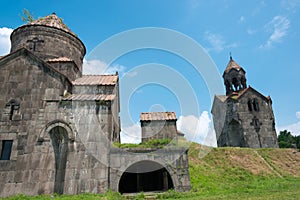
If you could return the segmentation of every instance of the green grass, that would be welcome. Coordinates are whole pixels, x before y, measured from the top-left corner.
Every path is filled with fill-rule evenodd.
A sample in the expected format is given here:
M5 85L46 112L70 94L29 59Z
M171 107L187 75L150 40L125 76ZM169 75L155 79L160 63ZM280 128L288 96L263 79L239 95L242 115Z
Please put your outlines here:
M169 145L173 144L173 141L170 139L154 139L146 142L138 143L140 144L124 143L123 144L116 142L115 141L114 146L120 148L163 148L167 145Z
M16 196L5 198L7 200L51 200L55 199L60 200L120 200L125 198L120 194L116 192L112 192L110 190L103 194L94 194L84 193L77 195L56 195L58 194L50 195L45 195L29 196L21 194L20 194Z
M290 149L258 149L236 148L212 148L201 146L197 144L192 144L189 151L189 167L192 189L188 192L180 193L173 190L164 193L147 195L149 194L140 193L132 197L126 197L122 196L118 193L109 191L104 194L90 194L68 195L46 195L31 197L22 195L6 198L9 200L34 199L39 200L43 199L74 200L94 200L99 199L103 200L140 199L186 199L190 200L207 199L245 199L249 200L264 199L273 199L277 200L288 199L300 199L300 152Z

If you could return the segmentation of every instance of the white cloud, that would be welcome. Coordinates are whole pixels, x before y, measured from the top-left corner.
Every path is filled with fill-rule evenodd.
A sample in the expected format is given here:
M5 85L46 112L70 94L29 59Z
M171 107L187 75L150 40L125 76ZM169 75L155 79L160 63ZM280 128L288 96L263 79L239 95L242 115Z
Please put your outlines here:
M256 30L249 28L248 27L247 32L249 35L252 35L256 33Z
M293 135L300 135L300 121L297 122L293 124L288 125L280 127L277 127L277 133L279 134L280 131L286 130L290 131ZM296 116L299 120L300 118L300 111L296 112Z
M300 5L300 1L298 0L281 0L280 4L282 8L288 10L286 11L290 11L295 12L296 8Z
M128 71L130 72L126 72L124 75L124 76L133 77L137 76L138 74L138 72L136 71Z
M267 32L271 32L271 34L268 39L266 43L261 45L260 48L271 48L274 42L276 43L281 42L282 38L287 35L287 32L290 26L290 22L286 17L282 16L275 16L270 22L265 25L265 29Z
M299 120L300 118L300 111L296 112L296 116Z
M211 125L211 120L209 116L207 111L203 111L199 118L193 115L183 116L178 117L177 126L178 130L185 134L185 138L190 141L196 142L204 145L217 147L217 144L215 134L215 133ZM141 141L141 128L139 123L136 123L131 126L127 127L122 127L121 136L121 143L140 143Z
M300 118L300 111L296 112L296 116L299 120Z
M203 111L199 118L193 115L185 116L180 116L177 122L177 129L185 134L185 138L189 140L189 141L193 141L202 144L210 146L217 146L216 141L214 130L212 128L211 124L211 120L209 116L207 111Z
M258 4L257 2L257 7L253 10L252 15L252 16L256 16L257 14L261 13L261 11L265 9L266 5L267 5L264 0L260 1Z
M293 135L300 135L300 120L299 122L285 126L279 127L277 127L277 133L279 134L280 131L286 130L290 131Z
M125 67L121 65L108 66L108 64L100 60L88 60L84 59L83 62L83 74L91 74L89 75L96 74L113 74L117 72L118 70L118 73L124 73Z
M136 123L131 126L127 127L122 127L122 130L120 135L121 137L121 143L140 143L141 141L141 128L139 123Z
M10 40L10 36L13 30L14 29L3 27L1 28L0 29L0 55L5 55L9 53L11 45Z
M240 24L241 23L245 22L245 17L243 16L241 16L239 20Z
M210 43L211 47L206 49L208 50L206 51L211 51L220 52L224 50L225 49L237 47L237 43L227 44L226 43L226 42L222 35L218 34L214 34L209 32L210 31L206 31L204 36L206 41L207 40Z

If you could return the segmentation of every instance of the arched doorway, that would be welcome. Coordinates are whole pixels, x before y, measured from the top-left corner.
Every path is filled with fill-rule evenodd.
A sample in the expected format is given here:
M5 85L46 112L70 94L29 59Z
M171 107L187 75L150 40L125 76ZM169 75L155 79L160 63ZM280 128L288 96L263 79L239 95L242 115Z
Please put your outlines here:
M67 156L68 146L68 134L65 128L64 128L60 126L56 126L49 131L49 133L54 152L55 158L55 178L54 189L54 193L61 194L63 194L64 188L65 173L66 167Z
M139 192L144 191L142 192L157 191L165 191L174 188L173 182L171 177L167 169L160 164L156 162L152 161L140 161L130 166L122 175L119 184L119 193L132 193Z
M239 122L235 120L233 120L229 123L228 130L228 146L239 147L243 147L245 146L244 142L244 138L241 126Z

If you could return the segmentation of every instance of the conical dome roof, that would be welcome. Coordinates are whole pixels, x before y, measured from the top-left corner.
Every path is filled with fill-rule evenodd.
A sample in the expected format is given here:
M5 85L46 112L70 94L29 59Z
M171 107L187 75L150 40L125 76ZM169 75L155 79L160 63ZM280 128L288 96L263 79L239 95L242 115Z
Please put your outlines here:
M224 74L227 73L232 69L236 69L238 71L243 70L244 72L244 69L237 63L231 58L233 57L230 57L230 61L228 63L226 68L224 72Z
M58 17L55 13L51 13L53 14L38 19L21 26L14 30L11 35L11 53L21 48L25 48L30 51L36 56L45 62L48 62L54 65L58 62L63 62L66 60L74 62L75 66L67 68L71 70L69 73L72 80L78 73L78 77L82 71L83 58L86 52L85 46L79 38L63 23L62 19ZM62 72L66 74L68 72Z
M58 17L55 13L52 13L52 14L38 19L31 22L25 25L40 25L52 27L63 30L64 31L73 34L71 35L75 35L64 23L62 19Z
M230 59L225 70L223 74L224 83L226 88L226 95L228 95L232 93L233 92L237 92L247 88L245 73L246 73L244 69L237 63L233 60L231 56L230 55Z

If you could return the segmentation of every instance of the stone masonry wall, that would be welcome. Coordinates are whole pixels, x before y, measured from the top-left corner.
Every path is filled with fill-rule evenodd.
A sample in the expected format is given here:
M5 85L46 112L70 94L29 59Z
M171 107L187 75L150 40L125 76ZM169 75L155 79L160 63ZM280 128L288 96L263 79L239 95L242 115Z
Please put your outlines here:
M213 106L212 111L211 111L213 115L213 120L214 128L216 135L216 139L218 140L220 136L225 122L226 112L226 103L225 103L222 101L221 101L220 97L216 97L216 95L214 99Z
M72 35L61 30L45 26L26 25L20 27L13 32L11 36L11 44L12 42L11 53L22 47L24 47L33 52L40 58L45 61L55 58L61 57L65 57L73 60L82 73L82 64L83 58L85 54L85 48L83 44L79 39Z
M65 84L63 81L51 74L48 69L44 68L41 63L34 61L29 57L24 57L21 55L11 60L0 62L0 73L2 77L0 80L0 107L2 112L5 107L6 103L15 98L20 104L17 114L20 118L6 119L6 113L1 112L0 125L0 140L13 140L11 160L0 160L0 196L3 197L21 193L32 195L46 193L44 194L54 193L55 171L55 156L53 147L49 132L56 127L61 127L67 131L67 150L66 165L64 185L64 193L69 194L74 194L84 192L93 192L98 193L106 191L108 187L107 182L108 173L107 166L108 145L101 135L98 137L83 131L85 127L79 132L76 126L74 116L70 107L62 106L59 99L64 90Z
M233 99L229 98L222 104L226 106L225 111L226 115L224 123L220 136L217 138L218 146L237 146L255 148L274 148L278 147L277 138L275 127L275 119L274 114L272 109L272 105L271 101L267 99L252 89L248 89L243 95L243 96L237 99ZM220 111L214 110L214 124L218 126L221 120L221 116ZM221 103L216 103L213 108L216 109ZM256 105L255 106L259 108L254 109L254 100ZM249 100L250 101L251 111L249 108Z
M170 175L174 185L174 189L177 191L187 191L191 188L190 184L190 180L188 168L188 154L187 150L183 148L156 149L134 149L128 150L124 149L112 148L110 152L110 188L114 191L118 191L119 185L120 180L122 175L129 167L138 162L147 161L152 161L158 163L163 166L167 170Z
M142 141L146 141L154 139L163 139L167 138L172 139L176 138L177 134L177 132L176 121L162 121L164 120L158 121L159 120L155 121L143 121L141 122L142 134Z
M12 156L10 160L0 161L0 168L3 169L3 166L14 164L12 168L5 168L8 169L0 172L2 173L0 184L1 191L0 192L1 196L11 195L17 192L31 193L32 192L38 193L38 190L41 173L50 174L46 171L40 172L36 169L41 156L33 156L34 147L38 134L42 127L41 127L36 123L39 119L39 111L45 107L45 104L42 100L45 96L47 88L51 88L55 92L57 97L61 94L64 87L64 84L58 79L44 73L43 72L44 68L41 63L31 60L21 55L11 60L1 60L5 63L0 63L0 74L3 76L0 81L0 89L1 93L0 100L0 107L2 112L7 103L12 99L14 99L19 103L18 114L19 115L18 119L12 117L12 121L7 117L7 113L1 112L0 133L2 140L13 139Z
M275 118L273 113L272 106L271 102L262 97L253 91L249 91L238 101L237 106L237 111L242 122L242 126L245 137L246 142L248 147L256 148L259 147L265 148L274 147L278 147L277 141L277 137L275 127ZM256 99L259 107L259 111L255 111L252 107L252 111L249 111L247 102L248 103L249 98L251 100Z

